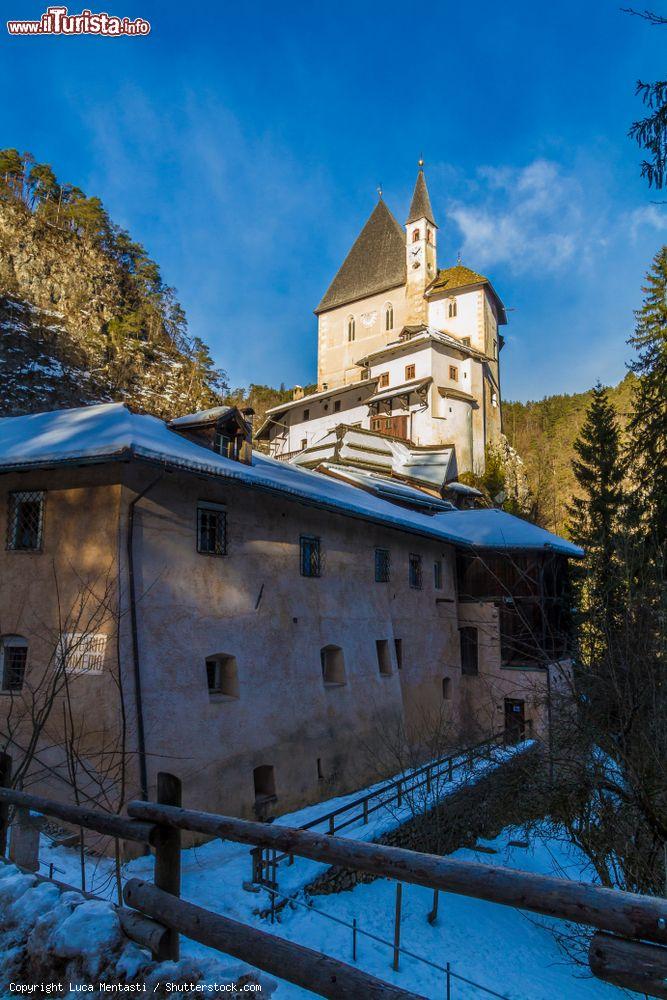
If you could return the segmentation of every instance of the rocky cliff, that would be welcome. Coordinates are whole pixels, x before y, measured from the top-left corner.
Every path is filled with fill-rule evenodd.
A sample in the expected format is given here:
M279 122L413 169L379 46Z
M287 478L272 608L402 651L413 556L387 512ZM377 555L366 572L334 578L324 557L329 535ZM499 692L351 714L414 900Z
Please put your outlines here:
M158 268L141 247L110 222L99 201L58 187L42 200L30 189L26 163L20 179L2 171L4 151L0 151L0 416L116 399L160 416L171 416L214 405L226 388L224 374L214 367L204 343L188 336L185 317L170 288L163 285Z

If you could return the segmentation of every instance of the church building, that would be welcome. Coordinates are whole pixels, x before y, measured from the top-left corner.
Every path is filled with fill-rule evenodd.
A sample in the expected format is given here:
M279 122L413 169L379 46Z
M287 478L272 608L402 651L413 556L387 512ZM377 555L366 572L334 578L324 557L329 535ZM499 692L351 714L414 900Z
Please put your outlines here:
M500 351L504 342L498 328L506 323L506 310L488 278L458 262L442 269L438 265L438 231L421 160L406 225L402 227L381 197L315 311L318 318L318 390L307 396L296 386L293 400L270 409L256 436L267 443L271 456L308 465L307 453L342 424L403 442L417 462L422 451L440 452L449 481L466 471L483 472L486 447L498 439L501 429Z

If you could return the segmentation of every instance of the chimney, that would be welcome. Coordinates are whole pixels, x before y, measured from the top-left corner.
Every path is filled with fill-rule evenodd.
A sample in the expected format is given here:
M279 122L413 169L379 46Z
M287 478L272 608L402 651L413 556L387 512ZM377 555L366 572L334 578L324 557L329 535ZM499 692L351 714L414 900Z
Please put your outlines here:
M299 385L294 385L292 392L292 400L299 400L303 398L305 394L304 388Z

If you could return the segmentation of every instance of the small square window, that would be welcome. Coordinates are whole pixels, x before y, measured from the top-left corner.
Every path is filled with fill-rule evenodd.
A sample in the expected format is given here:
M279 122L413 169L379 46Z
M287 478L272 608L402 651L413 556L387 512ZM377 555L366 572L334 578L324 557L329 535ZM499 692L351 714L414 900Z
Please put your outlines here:
M389 387L389 372L385 372L380 374L379 379L379 388Z
M308 439L304 438L302 439L301 440L301 449L304 450L307 448L307 440Z
M375 582L390 582L390 550L383 548L375 548Z
M302 577L321 577L321 551L320 540L318 537L306 536L300 536L300 570Z
M44 500L44 492L13 492L8 496L7 548L16 551L40 551L42 547L42 539Z
M471 338L469 337L462 337L461 339L461 343L465 346L470 347L471 345Z
M454 381L458 381L458 368L455 366L449 366L449 376L450 380Z
M219 654L206 658L206 665L207 683L209 694L229 698L237 699L239 695L239 687L237 663L234 656L227 654Z
M422 560L420 555L416 554L410 554L409 559L409 584L412 589L422 589Z
M227 555L227 517L226 510L219 505L202 505L197 507L197 549L199 553L220 556Z
M437 559L434 563L434 587L437 591L442 589L442 561Z
M405 366L405 377L406 381L415 379L415 373L416 369L414 364L410 364Z

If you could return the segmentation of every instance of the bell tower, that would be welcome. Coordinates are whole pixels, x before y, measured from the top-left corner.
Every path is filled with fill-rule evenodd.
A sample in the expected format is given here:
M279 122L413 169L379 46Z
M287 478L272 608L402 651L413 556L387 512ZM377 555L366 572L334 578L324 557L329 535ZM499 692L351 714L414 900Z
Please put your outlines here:
M420 158L418 173L406 226L406 325L427 324L427 302L424 296L425 290L435 278L437 273L436 233L437 229L423 170L424 162Z

